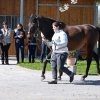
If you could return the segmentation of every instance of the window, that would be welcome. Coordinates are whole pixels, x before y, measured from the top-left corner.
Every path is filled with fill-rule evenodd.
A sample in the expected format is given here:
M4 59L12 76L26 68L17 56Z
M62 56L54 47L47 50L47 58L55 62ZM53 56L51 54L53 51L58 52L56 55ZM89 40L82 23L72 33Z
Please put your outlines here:
M30 16L24 16L24 24L23 22L24 26L25 31L28 31L28 25Z
M8 23L8 27L12 29L13 30L17 27L17 23L21 22L20 21L20 16L16 16L10 15L11 16L5 15L0 15L0 28L1 30L3 21L6 21Z

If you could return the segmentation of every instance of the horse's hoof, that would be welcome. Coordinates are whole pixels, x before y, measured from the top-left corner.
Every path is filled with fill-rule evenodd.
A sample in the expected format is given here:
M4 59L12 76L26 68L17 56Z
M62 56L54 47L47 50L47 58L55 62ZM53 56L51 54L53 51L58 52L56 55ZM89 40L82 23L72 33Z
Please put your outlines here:
M41 77L41 81L43 81L45 79L45 75L44 77Z
M58 77L58 80L61 81L61 79L62 78Z
M84 81L86 79L82 77L81 76L81 81Z

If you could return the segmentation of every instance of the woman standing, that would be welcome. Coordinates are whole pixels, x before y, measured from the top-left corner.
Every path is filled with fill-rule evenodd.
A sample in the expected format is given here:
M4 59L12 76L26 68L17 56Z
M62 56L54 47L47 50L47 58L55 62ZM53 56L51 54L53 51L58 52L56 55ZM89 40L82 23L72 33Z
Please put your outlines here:
M19 62L19 47L21 50L21 54L22 64L24 61L24 39L26 38L25 33L23 29L23 27L21 23L18 23L17 25L17 29L15 29L14 36L13 37L15 40L16 53L17 61L17 65Z
M47 84L57 84L57 66L59 70L67 74L70 78L70 82L72 82L74 78L74 73L69 70L67 69L69 68L64 67L64 65L68 55L68 50L67 46L68 40L67 35L62 29L62 23L58 22L54 22L52 26L53 26L53 29L55 33L52 38L52 42L46 42L46 41L44 42L48 45L51 45L53 50L53 55L51 60L52 70L52 79L53 77L52 81L51 81Z
M8 28L7 22L3 22L3 28L1 29L3 36L3 38L1 42L1 56L2 64L4 64L4 54L5 56L5 63L8 64L9 64L8 61L8 52L11 42L10 38L11 34L11 30L12 29Z
M36 38L38 37L38 33L37 36L35 35L34 34L31 40L28 40L28 44L29 56L29 63L32 63L30 62L34 63L35 61L35 56L36 50L37 42ZM27 36L28 38L29 36L29 32Z

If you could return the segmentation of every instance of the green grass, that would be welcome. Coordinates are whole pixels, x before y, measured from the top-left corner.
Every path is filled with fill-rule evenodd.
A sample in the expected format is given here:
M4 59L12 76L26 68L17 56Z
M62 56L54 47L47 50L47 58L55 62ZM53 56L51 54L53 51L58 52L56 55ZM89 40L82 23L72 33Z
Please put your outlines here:
M78 61L77 64L77 74L85 74L86 69L87 65L87 61ZM94 61L92 61L88 74L91 75L97 75L98 73L97 74L97 69L96 62ZM99 63L100 63L100 62L99 61Z
M35 63L29 63L28 60L27 61L25 58L24 63L19 63L18 65L22 67L31 69L36 70L41 70L42 72L43 67L43 63L40 63L40 60L35 60ZM87 62L85 61L78 61L76 67L77 65L77 74L84 74L86 70L86 68ZM94 61L92 61L89 71L89 75L97 75L98 74L97 71L96 62ZM51 64L48 63L46 69L46 71L51 71Z
M36 70L42 70L43 68L43 63L40 63L40 60L35 60L35 63L29 63L29 61L25 59L24 62L25 63L19 63L18 65L22 67L31 69ZM47 71L51 71L51 64L48 63L46 69Z

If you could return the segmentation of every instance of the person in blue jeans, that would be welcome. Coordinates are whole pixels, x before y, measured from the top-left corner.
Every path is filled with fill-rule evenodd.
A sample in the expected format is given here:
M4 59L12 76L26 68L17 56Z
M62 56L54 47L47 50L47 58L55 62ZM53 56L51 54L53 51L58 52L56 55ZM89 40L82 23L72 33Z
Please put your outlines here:
M76 65L79 58L78 56L79 56L80 49L76 50L77 54L76 53L76 58L74 64L75 65Z
M16 53L17 61L17 65L19 62L19 47L21 51L21 55L22 63L24 62L24 39L26 38L25 31L23 29L23 25L20 23L17 24L17 29L15 29L14 36L13 37L15 40Z
M43 62L43 57L44 57L45 52L47 52L47 56L49 53L50 52L50 49L48 47L46 47L47 46L44 42L45 41L45 38L41 31L41 37L42 37L42 51L41 50L40 63L42 63ZM46 49L47 48L47 49Z

